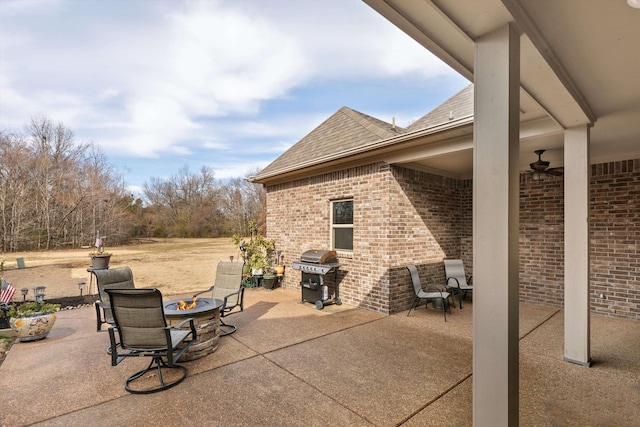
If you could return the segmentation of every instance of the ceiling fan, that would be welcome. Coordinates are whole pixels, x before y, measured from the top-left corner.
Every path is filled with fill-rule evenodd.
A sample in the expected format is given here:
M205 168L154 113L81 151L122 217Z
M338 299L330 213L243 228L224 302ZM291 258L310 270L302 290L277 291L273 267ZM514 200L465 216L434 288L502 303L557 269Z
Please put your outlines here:
M538 155L538 159L536 162L530 163L531 171L530 169L529 173L540 174L547 174L557 176L562 176L564 172L564 167L549 168L550 162L541 160L541 157L545 150L537 150L534 152Z

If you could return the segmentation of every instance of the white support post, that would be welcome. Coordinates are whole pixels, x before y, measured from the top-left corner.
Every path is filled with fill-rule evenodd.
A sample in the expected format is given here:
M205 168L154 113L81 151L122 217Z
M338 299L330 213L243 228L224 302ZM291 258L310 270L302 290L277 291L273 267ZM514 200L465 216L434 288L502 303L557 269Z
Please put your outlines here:
M518 247L519 223L519 70L520 36L511 25L506 25L477 39L475 54L475 95L473 205L473 273L474 277L473 314L473 426L517 426L519 421L519 317L519 251Z
M565 208L564 231L565 246L564 332L564 361L589 366L591 362L590 351L590 242L589 237L590 165L590 128L587 124L565 129L564 148L564 204Z

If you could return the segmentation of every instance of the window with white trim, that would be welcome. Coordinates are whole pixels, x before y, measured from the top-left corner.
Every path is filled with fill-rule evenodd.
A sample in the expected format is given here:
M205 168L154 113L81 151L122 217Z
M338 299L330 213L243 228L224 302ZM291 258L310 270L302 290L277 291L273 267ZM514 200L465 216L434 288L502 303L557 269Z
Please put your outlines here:
M342 200L336 200L331 202L331 239L332 249L336 250L353 251L353 199L344 199Z

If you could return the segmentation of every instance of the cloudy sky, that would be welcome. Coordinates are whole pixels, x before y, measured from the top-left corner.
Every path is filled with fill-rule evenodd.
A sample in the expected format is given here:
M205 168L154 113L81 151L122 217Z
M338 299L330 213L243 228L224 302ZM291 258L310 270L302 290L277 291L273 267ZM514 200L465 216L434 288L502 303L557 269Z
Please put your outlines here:
M169 177L186 164L194 173L204 165L211 167L218 178L240 177L265 166L344 105L389 122L395 117L398 125L407 126L469 83L359 0L0 0L0 129L20 130L31 117L44 116L73 130L77 142L97 142L131 187L139 187L151 177Z

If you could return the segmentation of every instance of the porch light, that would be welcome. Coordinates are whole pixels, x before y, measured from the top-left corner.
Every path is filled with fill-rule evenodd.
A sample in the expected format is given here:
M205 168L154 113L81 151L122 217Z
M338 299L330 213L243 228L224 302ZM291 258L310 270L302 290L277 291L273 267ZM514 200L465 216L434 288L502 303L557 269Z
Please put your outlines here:
M628 5L633 8L640 9L640 0L627 0Z

